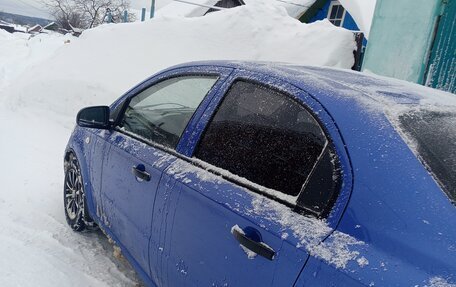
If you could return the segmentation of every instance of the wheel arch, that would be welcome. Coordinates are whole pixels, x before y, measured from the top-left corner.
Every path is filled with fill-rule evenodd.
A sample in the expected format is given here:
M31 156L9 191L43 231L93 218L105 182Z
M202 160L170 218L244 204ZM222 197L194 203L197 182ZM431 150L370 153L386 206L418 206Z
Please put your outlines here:
M73 135L65 151L64 156L64 171L66 171L70 155L73 154L76 158L79 165L84 186L84 190L86 197L87 205L90 217L98 224L99 220L94 203L93 196L93 188L90 179L89 166L87 162L87 158L90 154L90 150L83 145L82 141L76 139L74 134Z

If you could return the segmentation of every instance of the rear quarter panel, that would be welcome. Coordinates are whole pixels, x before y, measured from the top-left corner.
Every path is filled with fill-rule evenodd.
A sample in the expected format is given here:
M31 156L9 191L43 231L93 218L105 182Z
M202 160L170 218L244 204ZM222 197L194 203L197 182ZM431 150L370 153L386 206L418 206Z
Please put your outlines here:
M366 260L351 262L342 268L329 265L315 258L310 259L295 286L355 286L359 284L371 286L429 286L434 282L456 283L456 209L398 133L382 111L372 110L350 97L334 100L328 97L324 99L323 104L335 119L345 141L353 167L354 177L354 185L350 200L337 230L354 237L365 244L357 246L357 252Z

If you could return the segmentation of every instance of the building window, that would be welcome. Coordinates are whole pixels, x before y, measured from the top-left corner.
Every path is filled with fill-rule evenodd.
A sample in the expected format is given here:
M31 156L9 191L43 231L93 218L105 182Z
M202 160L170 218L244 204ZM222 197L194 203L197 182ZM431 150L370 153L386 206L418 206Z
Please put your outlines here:
M327 17L330 22L336 26L342 27L344 19L345 15L345 10L343 6L337 1L332 1L329 8L328 15Z

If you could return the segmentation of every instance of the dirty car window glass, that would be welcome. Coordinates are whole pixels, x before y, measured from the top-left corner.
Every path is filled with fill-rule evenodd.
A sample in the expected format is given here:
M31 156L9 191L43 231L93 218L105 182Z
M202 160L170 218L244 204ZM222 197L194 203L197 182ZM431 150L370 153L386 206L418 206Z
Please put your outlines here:
M155 85L147 89L131 99L121 123L120 127L127 131L151 141L168 147L175 148L183 131L197 108L217 80L216 76L186 76L166 80Z
M195 157L236 174L262 186L276 190L288 195L295 196L300 192L305 181L323 150L326 143L326 137L316 121L305 108L286 95L259 85L238 81L232 86L216 113L196 150Z
M453 202L456 202L456 112L431 111L423 110L415 110L400 116L400 128L409 136L414 140L418 155L424 162L427 166Z

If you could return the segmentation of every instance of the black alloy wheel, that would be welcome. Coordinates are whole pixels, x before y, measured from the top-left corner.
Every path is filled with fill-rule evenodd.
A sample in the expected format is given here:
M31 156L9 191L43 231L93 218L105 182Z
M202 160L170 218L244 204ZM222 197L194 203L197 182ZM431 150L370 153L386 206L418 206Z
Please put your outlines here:
M72 152L68 157L68 159L65 163L64 197L64 204L65 214L67 222L74 231L83 231L96 229L96 225L88 213L83 181L78 161Z

